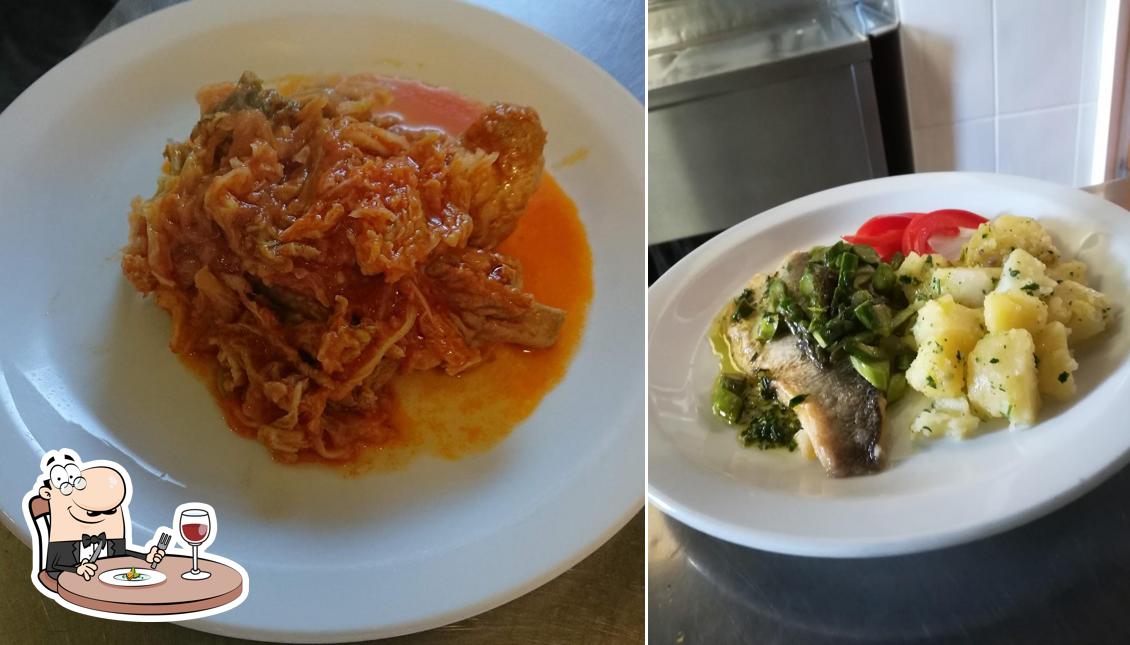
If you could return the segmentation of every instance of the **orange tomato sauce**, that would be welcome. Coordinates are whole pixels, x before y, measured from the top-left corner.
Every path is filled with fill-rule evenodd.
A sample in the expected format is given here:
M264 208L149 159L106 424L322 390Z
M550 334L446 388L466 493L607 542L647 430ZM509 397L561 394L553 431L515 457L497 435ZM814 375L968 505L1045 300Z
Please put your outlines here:
M487 450L506 437L513 428L534 411L541 400L564 375L570 360L580 342L593 290L591 252L575 206L551 176L545 174L515 232L499 247L502 252L518 259L524 270L525 287L539 302L567 310L567 317L556 344L548 349L527 350L507 345L497 345L482 364L453 377L437 370L402 374L393 384L399 406L393 420L402 440L401 446L381 446L378 450L394 450L414 447L451 459Z

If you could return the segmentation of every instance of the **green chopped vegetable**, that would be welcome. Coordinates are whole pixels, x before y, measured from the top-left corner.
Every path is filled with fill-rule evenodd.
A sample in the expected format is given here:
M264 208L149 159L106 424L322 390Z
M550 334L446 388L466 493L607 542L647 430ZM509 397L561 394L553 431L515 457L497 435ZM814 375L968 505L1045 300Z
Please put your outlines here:
M765 313L761 318L757 325L757 339L764 342L771 340L775 337L778 329L779 321L778 315L773 313Z
M896 284L896 277L894 269L887 263L878 264L872 277L872 285L875 290L881 293L888 293Z
M886 391L889 385L890 373L890 361L885 359L869 360L864 360L853 355L849 357L853 366L859 374L863 376L869 383L879 390Z
M908 384L904 373L896 373L891 376L887 389L886 396L888 403L894 403L903 397L907 390Z
M722 374L715 385L712 397L712 409L715 415L730 423L738 423L745 406L745 396L748 384L744 377L737 375L730 375Z
M716 382L712 398L714 414L731 424L741 426L738 439L745 445L766 449L784 447L791 451L796 449L795 434L800 428L799 420L792 408L804 401L807 395L799 395L791 399L786 406L778 400L771 376L766 371L760 371L752 378L737 374L722 374Z

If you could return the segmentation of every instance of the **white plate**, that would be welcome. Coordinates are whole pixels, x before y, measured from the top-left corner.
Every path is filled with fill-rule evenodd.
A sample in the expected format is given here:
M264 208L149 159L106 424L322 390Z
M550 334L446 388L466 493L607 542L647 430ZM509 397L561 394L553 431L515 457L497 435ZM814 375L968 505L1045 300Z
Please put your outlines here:
M827 478L818 464L781 451L764 452L739 447L734 431L711 417L708 392L719 368L704 335L714 315L753 273L773 269L788 250L830 243L876 214L954 207L968 209L992 218L1007 211L1037 218L1057 237L1064 252L1075 253L1087 232L1101 232L1081 255L1091 268L1093 282L1123 308L1128 301L1126 267L1130 265L1130 212L1081 191L1029 179L986 174L938 173L879 179L836 188L790 202L733 227L684 258L652 287L649 294L649 498L664 511L687 524L725 540L762 549L797 555L852 557L906 553L950 545L1002 531L1050 511L1090 489L1127 462L1130 437L1125 420L1130 391L1130 333L1121 321L1077 354L1079 397L1068 406L1046 406L1039 424L1024 430L994 432L963 442L941 439L904 454L879 475L838 480Z
M101 573L97 578L102 582L113 586L134 587L141 587L155 585L165 581L166 577L164 573L146 568L137 570L143 575L144 579L131 581L127 580L117 579L115 576L128 573L131 568L117 568Z
M222 527L213 550L243 564L250 574L249 598L231 612L187 623L189 627L236 636L281 640L334 641L388 636L431 628L485 611L533 589L575 564L615 533L643 504L643 235L643 106L590 61L533 30L484 10L449 2L259 1L178 5L129 24L84 48L37 81L0 116L0 273L0 506L6 526L29 542L18 502L35 479L41 450L67 446L86 458L116 459L130 470L136 488L131 507L135 539L145 541L159 525L169 526L177 504L197 500L214 505ZM549 133L547 165L584 146L588 159L552 172L578 205L593 250L595 291L584 338L564 379L509 438L485 454L456 461L421 459L404 471L349 479L323 468L278 466L258 443L233 436L204 387L170 354L168 314L138 297L120 275L118 251L126 238L130 198L152 194L165 140L186 135L196 120L195 90L205 83L237 77L246 68L268 77L290 72L370 71L414 77L486 100L506 100L536 106Z

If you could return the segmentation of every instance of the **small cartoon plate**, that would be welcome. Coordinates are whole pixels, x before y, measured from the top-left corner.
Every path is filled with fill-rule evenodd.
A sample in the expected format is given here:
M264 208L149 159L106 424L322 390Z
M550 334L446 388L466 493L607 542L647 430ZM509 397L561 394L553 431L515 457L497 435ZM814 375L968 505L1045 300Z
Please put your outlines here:
M166 580L166 575L158 571L145 568L135 569L139 577L131 580L127 577L131 569L129 568L117 568L99 574L98 579L102 582L109 585L130 587L147 586L158 584Z

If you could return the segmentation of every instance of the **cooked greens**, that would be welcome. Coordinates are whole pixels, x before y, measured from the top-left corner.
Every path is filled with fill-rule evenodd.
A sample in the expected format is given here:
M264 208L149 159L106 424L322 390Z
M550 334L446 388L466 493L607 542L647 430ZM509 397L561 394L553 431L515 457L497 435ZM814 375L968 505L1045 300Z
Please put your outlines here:
M746 289L737 297L731 319L736 322L756 316L753 331L759 341L767 342L786 330L793 335L803 353L825 368L835 361L848 360L869 383L887 393L889 401L905 390L905 380L892 389L892 378L905 371L915 352L901 340L921 303L908 301L895 276L902 259L898 254L889 262L883 262L872 248L840 241L830 246L813 248L803 272L793 288L779 274L769 278L761 295Z
M755 446L762 449L785 447L792 451L797 447L795 436L801 426L793 408L803 403L805 395L797 395L786 405L778 400L770 374L760 369L752 379L741 374L727 373L721 374L715 384L712 397L713 410L716 415L733 425L743 426L738 438L746 447Z

